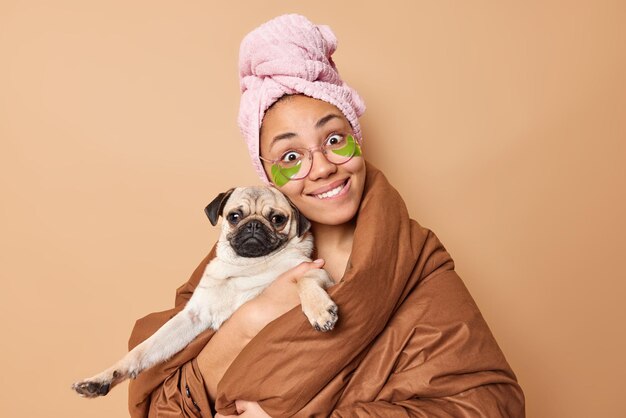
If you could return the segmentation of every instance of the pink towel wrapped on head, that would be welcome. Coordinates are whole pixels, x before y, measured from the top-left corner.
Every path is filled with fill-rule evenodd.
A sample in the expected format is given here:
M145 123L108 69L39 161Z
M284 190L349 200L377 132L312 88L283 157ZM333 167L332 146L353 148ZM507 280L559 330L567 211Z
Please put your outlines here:
M280 16L267 22L248 34L241 43L239 65L241 96L238 123L248 147L254 168L265 183L269 182L259 158L259 134L262 121L266 110L283 95L301 94L331 103L340 110L351 124L356 138L360 143L362 138L358 118L365 112L365 105L358 93L343 82L331 57L337 46L336 37L328 26L315 25L303 16L293 14Z

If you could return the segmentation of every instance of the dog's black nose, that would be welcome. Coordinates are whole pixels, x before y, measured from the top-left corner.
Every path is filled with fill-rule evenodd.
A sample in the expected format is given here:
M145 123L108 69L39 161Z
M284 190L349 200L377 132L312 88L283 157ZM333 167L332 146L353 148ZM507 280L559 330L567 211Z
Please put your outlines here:
M261 224L260 222L256 220L252 220L246 224L246 231L252 234L253 234L258 230L260 230L262 225Z

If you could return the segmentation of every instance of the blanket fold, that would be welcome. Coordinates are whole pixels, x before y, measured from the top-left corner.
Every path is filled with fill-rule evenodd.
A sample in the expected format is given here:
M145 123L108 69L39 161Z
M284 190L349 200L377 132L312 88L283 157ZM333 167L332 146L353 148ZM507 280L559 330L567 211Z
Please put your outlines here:
M301 416L308 417L387 416L392 412L418 416L525 416L523 395L511 370L474 302L454 269L454 262L434 233L410 219L404 202L382 173L368 163L364 195L358 214L350 262L342 280L328 291L338 306L340 319L332 332L320 333L312 329L299 307L294 309L270 323L249 343L231 365L218 385L216 409L226 415L236 413L234 401L240 399L256 401L273 417ZM146 416L151 397L161 399L165 384L161 383L197 355L212 334L205 333L170 361L147 376L140 375L130 388L130 407L135 416ZM138 321L130 345L138 343L176 311L172 310ZM202 263L187 284L178 290L177 310L185 300L197 283L204 267ZM193 391L202 397L201 383Z

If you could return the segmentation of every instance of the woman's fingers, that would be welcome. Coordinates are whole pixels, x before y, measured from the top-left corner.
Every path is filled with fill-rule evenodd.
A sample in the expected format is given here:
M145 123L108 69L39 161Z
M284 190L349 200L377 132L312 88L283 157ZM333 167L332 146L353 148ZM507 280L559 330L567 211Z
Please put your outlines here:
M321 269L324 264L324 259L319 259L309 262L303 262L280 275L271 285L267 287L256 301L264 304L268 302L272 304L277 304L277 306L284 305L282 308L277 308L283 311L283 313L300 303L296 284L298 280L305 276L308 271L315 269Z
M246 411L246 401L236 400L235 403L236 409L238 414L240 415L244 412Z
M294 282L301 277L308 271L314 269L318 269L322 268L325 262L323 259L317 259L310 262L303 262L291 269L280 275L277 281L289 280Z
M271 418L260 406L257 402L246 401L242 400L236 400L235 404L240 417L249 418Z

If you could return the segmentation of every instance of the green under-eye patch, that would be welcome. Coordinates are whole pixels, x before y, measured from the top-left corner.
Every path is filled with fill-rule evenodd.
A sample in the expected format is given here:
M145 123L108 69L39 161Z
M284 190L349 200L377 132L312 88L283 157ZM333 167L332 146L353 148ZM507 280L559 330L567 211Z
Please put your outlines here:
M271 171L272 179L275 185L279 187L283 186L290 181L292 177L296 175L300 171L301 163L299 163L293 167L288 168L284 168L277 164L273 164L271 167Z
M361 152L360 147L351 134L346 137L346 144L344 147L331 151L338 155L347 157L350 156L356 157L361 156Z

